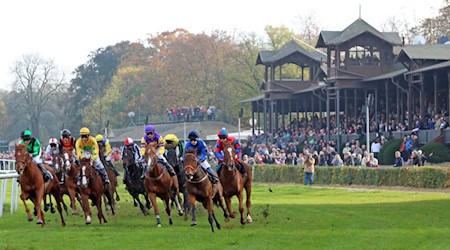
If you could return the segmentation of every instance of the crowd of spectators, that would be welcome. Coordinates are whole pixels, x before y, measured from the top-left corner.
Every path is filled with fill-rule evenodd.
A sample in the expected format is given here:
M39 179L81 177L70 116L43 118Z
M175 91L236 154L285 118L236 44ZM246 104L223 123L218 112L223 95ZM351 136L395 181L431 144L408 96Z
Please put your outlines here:
M186 122L197 121L212 120L216 120L217 116L217 110L215 106L208 106L208 108L199 105L195 107L192 105L188 107L178 107L166 110L167 116L170 122Z

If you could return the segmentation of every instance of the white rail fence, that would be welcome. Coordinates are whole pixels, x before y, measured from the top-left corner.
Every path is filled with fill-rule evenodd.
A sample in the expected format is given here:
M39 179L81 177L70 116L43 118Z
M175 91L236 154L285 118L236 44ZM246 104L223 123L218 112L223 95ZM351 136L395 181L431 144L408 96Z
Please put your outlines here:
M10 210L11 214L17 212L18 206L18 197L19 193L17 180L18 176L15 167L15 160L4 159L0 159L0 178L1 182L0 191L0 218L3 214L3 208L6 198L7 184L9 180L11 181Z

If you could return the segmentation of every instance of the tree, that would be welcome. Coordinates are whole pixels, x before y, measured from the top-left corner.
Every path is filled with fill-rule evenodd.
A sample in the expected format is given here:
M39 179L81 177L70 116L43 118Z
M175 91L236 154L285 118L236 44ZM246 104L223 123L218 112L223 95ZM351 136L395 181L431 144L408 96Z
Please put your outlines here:
M16 62L13 68L14 82L14 91L18 94L19 104L23 109L25 118L29 120L31 127L31 129L36 137L39 137L41 131L40 126L42 113L46 111L50 99L57 94L57 92L65 82L65 78L64 73L58 69L52 60L43 58L37 54L29 54L24 56Z
M298 37L304 42L312 46L315 46L321 30L319 22L316 17L314 12L313 12L306 15L300 15L297 17L298 23L296 26L299 32Z
M431 17L423 19L418 26L416 26L411 29L412 33L417 34L423 35L426 39L427 43L436 43L438 38L442 36L450 36L450 1L446 0L443 7L439 10L439 14L435 17Z

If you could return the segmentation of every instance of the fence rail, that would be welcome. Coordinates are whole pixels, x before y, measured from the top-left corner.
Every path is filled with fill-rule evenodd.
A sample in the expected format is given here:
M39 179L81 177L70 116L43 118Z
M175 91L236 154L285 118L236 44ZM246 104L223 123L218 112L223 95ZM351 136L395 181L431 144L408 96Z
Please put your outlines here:
M7 186L8 180L11 180L11 189L10 206L10 210L11 214L17 212L18 206L18 186L17 181L18 175L15 169L15 161L7 159L0 159L0 176L1 184L0 189L1 187L0 194L0 217L4 216L3 215L3 207L6 200L6 196Z

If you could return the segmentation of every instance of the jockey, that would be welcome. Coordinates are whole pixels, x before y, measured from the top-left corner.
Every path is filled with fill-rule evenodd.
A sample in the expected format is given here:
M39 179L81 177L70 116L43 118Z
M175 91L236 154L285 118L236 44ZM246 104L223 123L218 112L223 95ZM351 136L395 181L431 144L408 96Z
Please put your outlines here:
M216 143L215 150L215 155L218 160L217 172L218 172L220 176L220 170L222 166L224 158L223 153L224 143L227 142L231 142L235 149L235 157L236 155L235 161L238 166L241 173L243 177L246 177L247 175L245 167L240 163L240 145L238 141L238 140L231 136L228 136L228 131L224 128L222 128L218 133L219 138Z
M164 156L165 151L164 144L164 138L157 133L155 127L152 125L147 125L145 128L145 133L144 138L146 147L149 143L156 142L157 142L157 146L156 151L158 159L164 164L169 173L172 177L176 175L176 174L172 166L169 164ZM144 178L146 174L147 170L147 168L146 168L142 176L142 178Z
M21 141L18 143L27 145L27 152L31 154L33 161L38 165L40 169L43 174L44 180L44 182L46 182L53 179L53 177L51 173L46 169L42 162L41 155L41 149L39 140L36 138L32 137L32 134L30 130L26 130L21 133Z
M141 148L135 143L134 143L133 139L128 137L129 138L125 138L124 142L124 146L122 149L121 155L123 156L124 154L124 149L127 149L131 151L134 155L135 162L139 167L139 164L144 164L144 158L141 153ZM124 166L124 174L123 183L126 184L128 175L128 172L126 168Z
M49 140L49 144L46 148L45 152L47 159L53 160L52 159L54 154L60 154L59 148L57 146L58 142L56 138L52 138Z
M103 150L105 160L110 169L114 172L115 176L119 176L120 175L114 166L111 161L112 151L110 144L108 139L104 138L103 135L99 134L98 133L95 137L96 140L99 147L99 150Z
M88 151L90 152L92 156L91 160L94 162L94 166L96 169L100 174L105 185L110 183L108 176L104 167L102 163L99 158L99 153L98 155L99 150L98 145L95 139L90 135L90 131L87 127L83 127L80 131L80 137L76 142L76 152L79 159L83 159L84 157L84 151Z
M61 132L61 134L59 142L59 151L62 155L63 149L62 151L63 147L72 147L73 149L72 155L73 157L73 162L77 163L77 158L75 148L76 139L73 137L71 135L70 131L67 129L63 129ZM62 156L66 161L65 156Z
M183 151L184 151L182 142L179 140L175 134L169 134L164 137L165 144L164 144L166 149L175 149L177 156L180 159L183 155Z
M185 147L186 151L188 150L192 150L196 149L197 154L197 158L199 159L201 167L206 171L212 184L214 184L218 182L218 178L216 174L211 167L207 159L207 148L206 144L203 140L199 138L199 133L194 130L190 132L188 136L189 140L186 144ZM183 157L184 159L184 154Z

